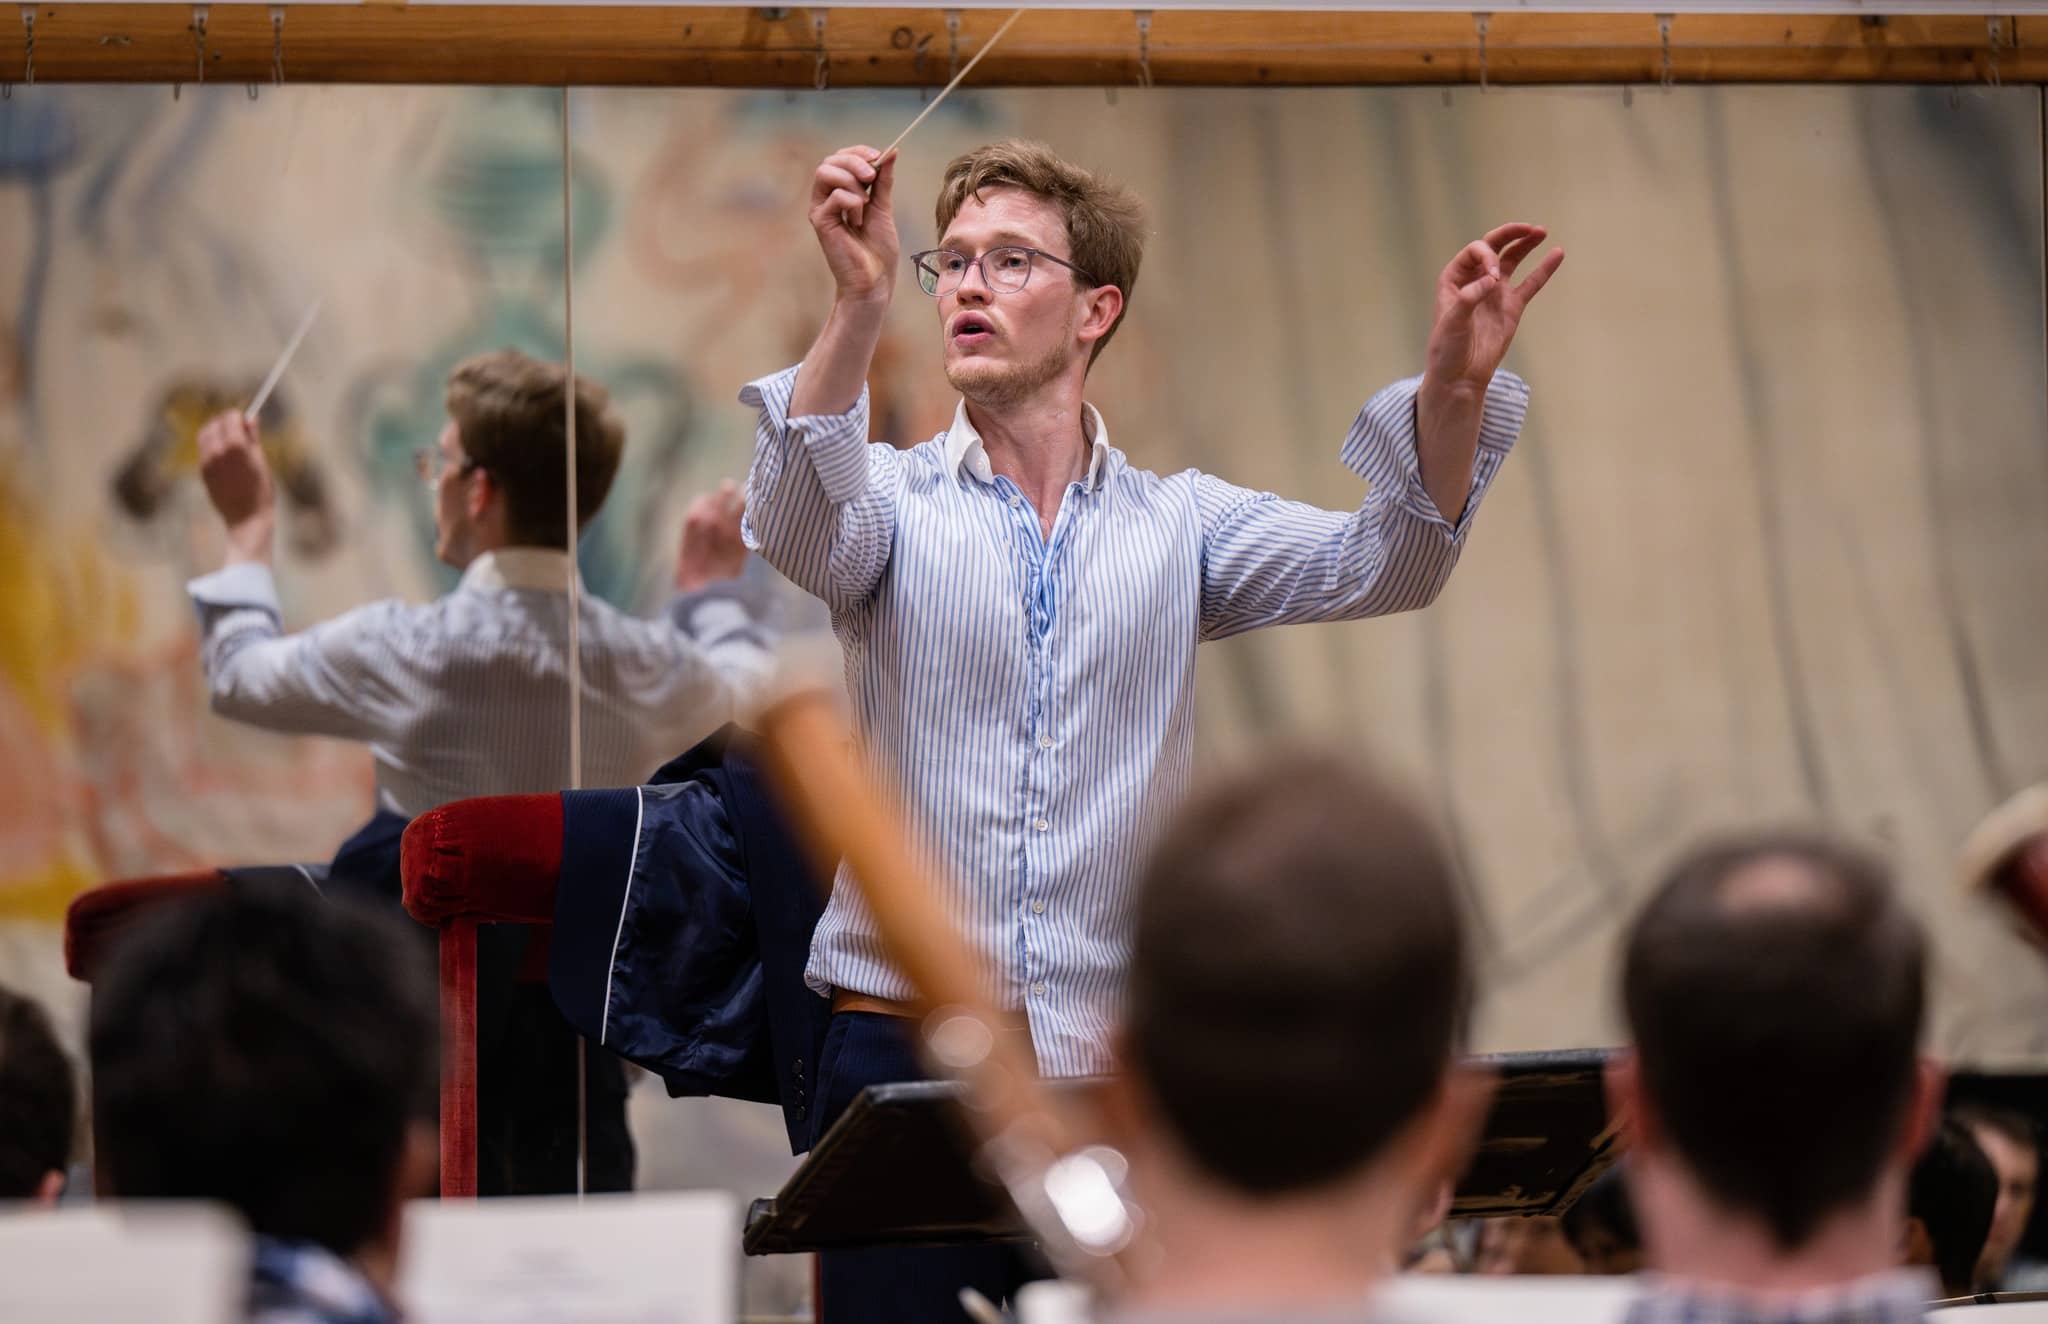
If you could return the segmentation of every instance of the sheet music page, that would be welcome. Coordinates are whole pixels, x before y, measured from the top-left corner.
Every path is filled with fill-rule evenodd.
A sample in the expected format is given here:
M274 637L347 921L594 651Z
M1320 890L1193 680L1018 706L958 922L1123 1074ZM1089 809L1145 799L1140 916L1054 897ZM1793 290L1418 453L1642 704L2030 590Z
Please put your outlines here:
M569 1197L414 1203L407 1211L400 1294L411 1324L732 1324L738 1309L739 1213L736 1199L723 1191L590 1197L580 1203Z
M1632 1277L1520 1276L1496 1277L1412 1274L1399 1276L1389 1283L1381 1298L1388 1324L1398 1321L1430 1321L1434 1324L1618 1324L1641 1291L1640 1283Z
M102 1206L54 1211L20 1208L0 1214L0 1319L10 1324L87 1324L94 1321L149 1321L153 1324L227 1324L240 1319L249 1281L250 1246L246 1231L233 1216L206 1206Z
M1359 1312L1359 1324L1617 1324L1640 1289L1631 1278L1537 1277L1492 1277L1403 1275L1389 1281L1371 1303ZM1030 1284L1019 1294L1018 1309L1020 1324L1091 1324L1097 1318L1088 1291L1076 1283L1052 1281ZM1338 1313L1315 1314L1318 1321L1335 1320Z

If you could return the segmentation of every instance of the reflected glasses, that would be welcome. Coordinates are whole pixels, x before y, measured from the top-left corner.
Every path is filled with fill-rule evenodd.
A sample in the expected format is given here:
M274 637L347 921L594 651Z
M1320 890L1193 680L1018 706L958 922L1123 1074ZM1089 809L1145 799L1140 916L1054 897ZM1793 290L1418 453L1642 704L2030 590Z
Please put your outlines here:
M451 463L445 453L438 446L417 448L414 452L414 467L421 481L430 489L435 489ZM465 456L455 465L459 477L483 467L477 461Z

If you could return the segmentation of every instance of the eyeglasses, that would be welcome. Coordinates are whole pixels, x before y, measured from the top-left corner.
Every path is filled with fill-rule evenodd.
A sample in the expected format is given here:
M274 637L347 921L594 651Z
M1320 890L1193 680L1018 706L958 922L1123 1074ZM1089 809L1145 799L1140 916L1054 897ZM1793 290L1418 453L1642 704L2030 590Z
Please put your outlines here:
M438 446L417 448L414 452L415 469L419 477L430 490L436 488L451 462L445 453ZM484 466L465 455L456 465L458 475L463 476Z
M1083 269L1064 259L1034 248L1009 246L992 249L973 259L956 251L943 249L922 251L911 256L921 287L928 295L939 296L959 288L971 268L979 266L984 282L995 292L1015 292L1024 289L1032 272L1034 259L1042 258L1072 271L1090 286L1101 284Z

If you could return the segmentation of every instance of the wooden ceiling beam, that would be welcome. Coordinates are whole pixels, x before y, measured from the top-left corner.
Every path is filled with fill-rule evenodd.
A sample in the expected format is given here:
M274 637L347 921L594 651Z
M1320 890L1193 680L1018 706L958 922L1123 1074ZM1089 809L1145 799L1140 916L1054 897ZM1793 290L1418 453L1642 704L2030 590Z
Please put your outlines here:
M281 46L285 82L311 83L700 86L738 88L809 88L822 77L828 87L930 87L947 80L951 55L943 10L734 6L451 5L370 3L286 6ZM1878 82L1963 84L2048 82L2048 20L2004 17L1995 51L1985 12L1917 17L1678 15L1667 46L1653 15L1502 13L1488 19L1483 73L1490 84L1656 84L1667 69L1674 83ZM1474 84L1482 78L1480 43L1471 14L1161 10L1152 16L1145 63L1156 85ZM211 3L201 49L192 8L181 3L44 3L35 7L35 80L42 82L166 83L219 82L269 82L273 71L273 31L268 4ZM1132 11L1031 11L970 76L975 86L1122 85L1140 80L1139 33ZM971 9L962 16L959 49L964 60L1005 15ZM22 82L26 51L6 41L13 24L0 22L0 79Z

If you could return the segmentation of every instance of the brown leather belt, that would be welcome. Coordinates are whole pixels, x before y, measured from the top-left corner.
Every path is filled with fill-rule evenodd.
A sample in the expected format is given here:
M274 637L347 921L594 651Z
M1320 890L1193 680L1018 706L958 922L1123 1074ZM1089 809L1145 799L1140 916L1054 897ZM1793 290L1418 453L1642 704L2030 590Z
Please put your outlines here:
M842 989L835 988L831 1000L832 1013L858 1012L912 1019L918 1018L919 1013L912 1004L875 997Z
M849 1012L876 1014L914 1020L921 1018L920 1010L910 1003L876 997L835 987L831 1000L831 1009L834 1014ZM998 1012L998 1028L1029 1035L1029 1024L1025 1012Z

